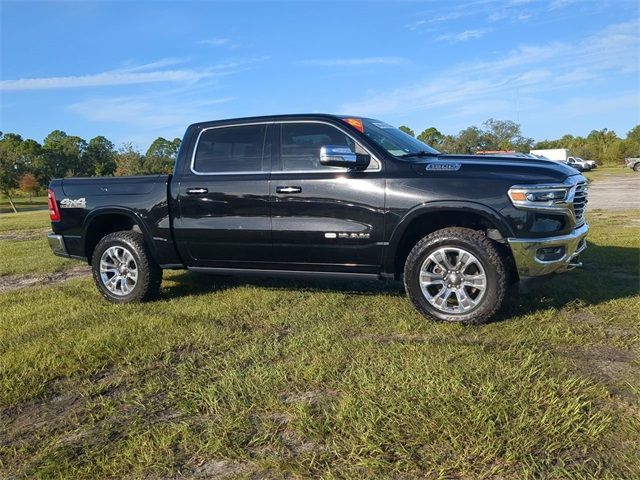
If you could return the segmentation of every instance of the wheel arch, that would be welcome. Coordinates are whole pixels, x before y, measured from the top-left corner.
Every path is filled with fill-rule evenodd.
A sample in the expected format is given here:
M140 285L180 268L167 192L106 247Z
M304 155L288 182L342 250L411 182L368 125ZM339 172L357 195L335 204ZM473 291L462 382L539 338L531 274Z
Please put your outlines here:
M471 202L457 202L432 202L415 207L404 216L392 232L387 250L384 258L383 267L384 273L393 275L398 279L401 275L404 267L404 263L412 247L423 237L437 230L448 227L466 227L484 231L490 239L501 245L506 254L512 255L505 244L506 238L513 236L513 231L498 212L484 205Z
M156 261L155 249L152 235L148 230L144 222L135 211L122 207L104 207L93 210L85 219L83 226L83 243L85 256L89 264L91 264L93 252L99 241L105 236L111 233L124 230L141 232L153 260Z

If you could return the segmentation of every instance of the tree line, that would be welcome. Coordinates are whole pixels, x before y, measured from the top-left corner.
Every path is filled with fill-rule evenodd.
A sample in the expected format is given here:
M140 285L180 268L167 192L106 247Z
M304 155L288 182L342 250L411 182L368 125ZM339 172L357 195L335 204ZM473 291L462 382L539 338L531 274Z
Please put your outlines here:
M614 131L606 129L591 131L586 137L569 135L565 135L558 139L535 142L532 138L523 137L519 123L508 120L489 119L480 126L471 126L454 135L444 135L434 127L427 128L416 136L412 129L403 125L400 129L442 152L447 153L453 153L474 154L480 151L493 151L498 150L528 153L532 149L543 149L564 148L569 149L571 155L594 161L601 165L621 165L624 158L629 157L640 157L640 125L637 125L628 132L625 138L620 138Z
M11 198L12 192L18 189L30 196L46 187L52 179L70 176L92 176L137 175L167 173L172 171L180 144L180 138L170 140L160 137L153 141L144 155L130 143L126 143L117 149L113 143L104 136L97 136L87 141L77 136L71 136L60 130L53 130L44 140L42 144L32 139L23 139L20 135L13 133L0 133L0 192L8 198L12 208L16 211Z
M180 146L180 138L170 140L160 137L153 141L144 154L128 142L117 149L113 143L103 136L97 136L87 141L77 136L71 136L60 130L53 130L44 140L42 144L14 133L0 133L0 193L7 196L12 207L11 193L18 188L28 195L39 192L54 178L69 176L97 176L159 174L171 172ZM483 150L500 150L527 152L531 149L568 148L572 155L595 161L602 165L619 165L624 157L640 157L640 124L628 132L625 138L619 138L614 131L606 129L594 130L585 137L567 135L555 140L545 140L538 142L522 135L521 127L518 123L508 120L489 119L480 126L471 126L454 135L444 135L435 127L426 128L418 135L410 128L403 125L400 129L444 153L474 154Z

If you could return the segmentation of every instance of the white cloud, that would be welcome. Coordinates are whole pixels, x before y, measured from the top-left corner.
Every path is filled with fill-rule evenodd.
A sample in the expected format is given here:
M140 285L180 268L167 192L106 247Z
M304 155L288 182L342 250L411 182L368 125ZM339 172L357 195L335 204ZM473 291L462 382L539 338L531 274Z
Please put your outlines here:
M476 39L481 38L485 35L491 30L488 29L474 29L470 30L466 30L461 32L444 34L437 37L436 40L441 41L448 41L459 42L466 41L472 39Z
M90 121L131 125L146 130L181 128L197 119L202 118L211 106L226 103L232 101L234 97L228 97L200 100L195 100L181 97L177 98L166 94L128 97L93 98L72 104L67 108L72 112Z
M201 46L202 45L213 47L223 47L229 49L236 49L242 47L241 43L232 40L232 39L221 37L217 38L205 39L198 42Z
M377 65L396 65L406 63L408 60L398 57L364 57L360 58L347 58L325 59L314 59L301 61L300 64L310 66L342 67L353 67Z
M210 76L212 73L189 70L168 70L164 71L157 71L136 73L121 71L106 72L90 75L38 78L26 78L14 80L0 80L0 90L10 91L27 90L37 90L66 88L89 87L124 85L163 82L174 82L197 81Z
M175 58L166 58L160 60L148 63L142 64L136 64L130 63L126 64L121 68L117 69L117 71L126 72L131 72L153 70L162 68L182 63L186 61L185 59Z
M342 105L338 111L357 113L363 115L378 115L431 110L443 106L452 111L471 107L471 103L483 102L487 104L504 102L506 96L513 97L509 100L517 110L518 98L529 98L535 100L554 90L574 88L597 81L606 82L610 75L638 73L639 68L637 57L640 47L637 32L638 24L636 20L610 26L577 44L559 43L523 46L517 48L501 58L463 64L433 75L418 83L406 84L365 95L362 99Z
M404 26L410 30L415 30L422 25L423 25L427 23L427 20L423 20L418 20L407 24Z
M230 43L230 40L227 38L212 38L214 39L208 39L202 40L198 43L205 45L214 46L221 46L226 45Z
M35 78L25 78L10 80L0 80L0 90L11 91L45 90L52 89L113 86L156 83L194 83L206 79L227 75L252 63L267 60L268 56L242 61L230 62L216 65L201 69L153 70L156 68L180 62L176 60L167 59L157 62L98 73L73 76L66 76Z

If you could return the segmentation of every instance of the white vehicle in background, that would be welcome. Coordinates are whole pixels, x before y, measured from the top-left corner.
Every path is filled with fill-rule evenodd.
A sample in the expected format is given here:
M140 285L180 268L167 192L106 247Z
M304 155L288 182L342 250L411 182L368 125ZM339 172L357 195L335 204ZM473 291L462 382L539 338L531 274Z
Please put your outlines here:
M625 165L630 168L637 172L640 172L640 158L636 157L632 157L628 158L625 158Z
M578 169L580 171L588 171L592 169L591 165L586 161L580 158L581 157L575 157L571 156L567 158L567 164L575 168L576 168L576 165L581 167L582 170Z
M595 169L597 168L597 164L595 161L591 160L585 160L579 157L576 157L577 160L585 162L590 168L591 169Z
M566 162L570 155L568 149L539 149L535 150L530 150L530 154L538 156L542 156L550 160L557 161Z
M541 156L553 161L566 164L580 171L586 171L591 170L592 167L585 161L577 157L569 156L569 149L539 149L535 150L530 150L530 154Z

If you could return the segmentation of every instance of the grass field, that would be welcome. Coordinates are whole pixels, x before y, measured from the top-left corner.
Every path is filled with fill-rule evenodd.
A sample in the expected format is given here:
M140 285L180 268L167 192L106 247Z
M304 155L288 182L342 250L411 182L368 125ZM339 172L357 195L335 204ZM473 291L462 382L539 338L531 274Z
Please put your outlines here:
M180 272L166 273L160 301L142 305L116 306L104 303L89 278L0 294L0 478L251 478L513 478L640 479L640 351L639 312L640 211L610 213L599 211L589 213L592 230L584 268L551 280L532 293L513 298L494 323L479 328L428 323L414 311L397 284L202 277ZM13 237L0 240L0 261L5 272L8 259L23 255L10 273L30 274L53 267L36 260L52 257L43 241L15 239L15 231L33 232L47 227L46 212L0 216L0 230Z
M57 272L77 265L77 262L52 255L47 243L46 234L51 228L48 211L37 211L33 212L23 212L16 214L0 214L0 276L9 275Z
M24 211L36 209L46 209L47 203L47 196L35 196L30 199L27 197L17 196L11 198L18 211ZM0 195L0 213L13 213L13 211L8 200L4 195Z
M638 173L633 170L629 168L617 167L599 167L596 169L591 171L585 172L581 172L585 177L591 181L596 180L599 178L611 176L630 175L638 175Z

